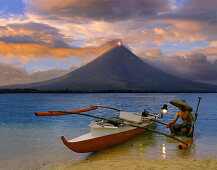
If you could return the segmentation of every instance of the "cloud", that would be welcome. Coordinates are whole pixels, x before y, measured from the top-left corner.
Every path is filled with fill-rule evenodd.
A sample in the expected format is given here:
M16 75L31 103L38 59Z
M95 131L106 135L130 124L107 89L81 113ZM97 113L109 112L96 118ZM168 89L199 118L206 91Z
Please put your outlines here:
M75 56L77 57L86 56L86 57L94 55L95 56L99 55L111 48L117 45L116 40L115 40L102 45L103 46L88 48L57 48L44 45L40 44L26 43L6 43L2 41L0 41L0 56L5 57L11 58L12 57L17 57L22 58L27 60L29 59L36 58L40 59L47 58L47 57L59 59L66 58L70 56Z
M181 4L187 4L188 11L180 5L176 10L172 9L173 0L168 0L164 1L160 0L155 1L143 0L132 1L114 0L107 1L95 0L84 0L80 1L74 0L63 1L57 0L26 0L28 11L25 15L30 16L33 11L35 15L40 18L34 20L44 24L36 23L32 23L32 26L24 26L28 28L36 28L32 31L35 32L43 28L43 35L39 34L38 36L26 35L22 37L19 32L19 38L15 37L7 37L11 41L13 38L16 43L18 38L28 43L33 38L34 43L45 43L57 47L65 47L73 42L81 42L87 45L99 45L102 41L100 40L109 40L119 38L130 45L139 42L150 42L161 46L167 41L172 42L177 40L181 43L187 40L191 42L202 40L205 41L212 41L216 40L216 30L217 28L215 20L213 23L213 16L216 20L216 13L208 12L214 8L204 6L203 10L202 7L198 7L197 1L190 2L186 1L181 1ZM126 13L125 17L113 16L113 13L104 14L101 10L106 12L107 7L109 11L116 7L124 14ZM198 17L194 17L196 9L199 10L206 12L207 20L200 19L204 14L198 13ZM143 10L152 11L153 13L146 14ZM94 11L94 15L92 16L90 11ZM1 38L6 42L6 37ZM98 17L106 18L104 19L99 19ZM212 2L210 3L214 5L216 3ZM141 12L140 9L135 7L141 7ZM61 20L57 19L62 16ZM112 17L110 21L108 17ZM117 22L110 22L114 20Z
M28 22L26 23L19 23L9 24L0 27L0 41L2 41L10 43L29 43L44 44L56 47L68 47L68 46L63 37L64 37L60 32L59 34L59 30L53 27L49 26L45 24L39 23Z
M208 47L203 49L195 50L191 52L179 53L177 52L178 55L168 56L164 54L159 57L159 53L162 54L161 52L155 53L157 52L153 50L149 50L150 53L152 53L151 56L143 57L144 61L160 69L165 72L187 79L197 81L209 83L217 84L217 48L212 48ZM209 56L215 56L214 60L210 63ZM158 55L156 57L152 57L156 55Z
M0 85L3 85L12 84L16 82L20 79L27 80L23 77L26 77L25 69L22 67L16 67L16 68L14 67L10 64L0 64Z
M210 43L210 47L217 47L217 41L213 41Z
M217 5L217 2L214 0L205 1L203 0L191 0L193 1L185 0L181 0L180 4L181 4L178 11L184 11L183 15L190 14L188 13L194 14L192 13L197 14L202 12L206 12L208 10L215 10ZM205 15L204 17L206 17Z
M217 37L216 29L217 31L216 13L217 1L215 0L203 1L205 0L191 0L193 1L185 0L180 0L180 4L178 8L175 11L158 17L157 20L164 23L164 22L172 24L178 30L177 34L178 32L180 34L179 38L180 38L184 35L184 37L189 36L190 41L194 41L199 39L207 41L215 41ZM185 33L189 33L187 34L183 34Z
M199 48L193 49L191 53L194 54L198 54L198 53L208 56L217 56L217 47L209 46L211 47L203 48ZM185 56L189 55L189 52L178 52L177 50L176 54L178 55Z
M73 31L69 31L74 28L69 27L68 30L72 35L65 35L58 29L53 26L46 24L30 22L26 22L22 23L7 24L4 26L0 26L0 56L7 57L18 57L27 59L36 58L44 58L48 57L55 58L59 59L68 57L72 55L78 57L86 57L94 55L98 55L111 48L117 45L118 37L109 33L105 35L108 37L99 37L98 41L96 37L93 38L90 36L101 32L101 36L103 36L104 30L98 26L102 26L104 29L104 23L92 23L90 30L85 26L80 26L76 24L69 25L75 27ZM84 41L86 47L82 48L78 47L74 47L70 44L75 43L83 43ZM80 40L85 37L89 37L88 41Z
M129 0L69 0L65 1L59 0L26 0L28 12L44 16L42 17L53 19L66 19L70 18L72 20L80 19L81 20L89 19L94 20L115 21L130 19L130 18L147 17L155 15L162 13L171 11L172 7L172 0L157 0L153 1L149 0L133 0L135 1Z
M25 64L32 59L41 60L47 58L53 58L58 61L64 58L71 56L79 57L83 64L88 62L112 47L116 45L117 41L121 39L133 52L142 57L147 56L157 67L161 67L170 73L171 69L177 75L195 79L196 78L200 79L201 75L205 74L203 81L206 76L214 78L215 69L214 69L216 57L216 46L217 32L216 11L217 1L213 0L206 1L202 0L182 0L178 1L170 0L134 0L68 0L64 1L58 0L24 0L26 6L26 10L22 16L13 16L6 18L0 18L0 57L4 57L11 60L18 60ZM161 51L167 51L167 44L174 44L178 45L171 48L174 55L165 54ZM211 45L206 48L200 48L207 45L200 45L195 49L189 49L199 43ZM183 48L189 45L188 52ZM195 62L198 67L194 67L193 62ZM211 67L214 71L210 71Z
M82 34L88 38L85 39L90 39L91 37L98 38L99 36L104 37L111 37L115 35L117 37L123 37L129 40L133 41L133 39L141 40L142 38L147 41L149 41L158 45L163 45L164 41L173 41L178 40L181 44L186 40L190 40L192 42L201 40L208 41L212 41L216 40L216 32L217 28L216 17L216 0L211 0L208 2L201 0L195 0L191 1L185 0L181 0L180 4L177 8L173 9L173 5L174 1L170 0L158 0L154 1L146 0L138 0L134 1L126 0L104 0L106 1L98 0L70 0L66 1L54 0L26 0L28 12L43 17L42 20L59 20L61 17L61 23L62 21L73 23L70 31L75 32L75 27L80 26L80 30L76 34ZM139 28L144 30L140 30L136 37L130 35L134 35L133 31L138 31ZM108 30L103 26L108 26ZM104 36L100 34L104 32ZM102 21L106 21L103 24ZM113 21L117 21L114 24Z
M71 67L69 70L59 69L55 69L55 68L47 70L42 71L38 71L31 74L28 74L24 67L17 66L10 64L0 63L0 86L15 84L19 84L28 83L37 82L50 79L61 76L75 69L75 67Z
M139 56L144 56L150 58L158 58L163 57L163 54L160 48L146 48L148 49L138 50L133 51Z
M210 47L208 48L197 50L198 52L208 56L217 56L217 47Z

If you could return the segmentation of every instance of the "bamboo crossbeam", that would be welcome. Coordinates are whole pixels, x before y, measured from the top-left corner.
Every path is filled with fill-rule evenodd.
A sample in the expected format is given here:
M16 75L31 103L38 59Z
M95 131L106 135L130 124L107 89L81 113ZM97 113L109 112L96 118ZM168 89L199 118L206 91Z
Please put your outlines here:
M122 110L115 108L104 106L91 106L94 107L100 107L110 109L118 111L122 111Z
M163 124L163 125L167 125L168 124L163 122L153 119L150 120L152 121Z

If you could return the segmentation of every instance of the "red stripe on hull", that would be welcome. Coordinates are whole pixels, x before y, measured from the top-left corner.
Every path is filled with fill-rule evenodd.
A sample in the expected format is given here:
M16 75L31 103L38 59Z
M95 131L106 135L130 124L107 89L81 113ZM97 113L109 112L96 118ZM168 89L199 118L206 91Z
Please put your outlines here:
M147 130L139 128L123 132L110 135L108 135L91 139L77 142L68 142L63 135L61 138L64 144L70 149L76 152L82 153L93 152L97 151L110 147L121 143L143 132ZM151 127L154 123L151 124L144 127Z

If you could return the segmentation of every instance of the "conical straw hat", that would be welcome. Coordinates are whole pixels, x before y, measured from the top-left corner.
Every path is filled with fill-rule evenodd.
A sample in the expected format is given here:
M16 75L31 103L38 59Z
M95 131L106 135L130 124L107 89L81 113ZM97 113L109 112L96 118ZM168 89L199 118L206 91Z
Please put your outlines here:
M170 103L175 106L179 108L180 110L182 106L183 107L187 110L190 111L192 111L193 110L191 106L187 104L186 104L185 100L171 100Z

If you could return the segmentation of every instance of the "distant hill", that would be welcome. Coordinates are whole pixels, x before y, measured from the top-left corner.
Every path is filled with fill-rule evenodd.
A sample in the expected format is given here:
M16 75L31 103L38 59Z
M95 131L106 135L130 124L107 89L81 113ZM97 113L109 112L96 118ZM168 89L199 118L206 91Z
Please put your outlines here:
M161 71L154 67L148 64L143 61L129 50L122 45L121 46L117 46L106 52L94 60L87 64L63 76L49 80L36 83L17 85L8 86L0 87L6 89L36 89L42 91L60 91L83 92L111 92L115 91L126 92L217 92L217 86L200 83L195 82L179 78Z

